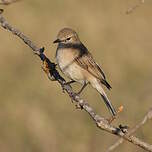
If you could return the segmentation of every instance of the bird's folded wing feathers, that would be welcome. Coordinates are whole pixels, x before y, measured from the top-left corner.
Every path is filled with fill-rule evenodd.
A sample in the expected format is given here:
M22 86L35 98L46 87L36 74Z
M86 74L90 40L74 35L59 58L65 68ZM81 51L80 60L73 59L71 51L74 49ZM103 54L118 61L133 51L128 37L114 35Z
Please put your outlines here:
M91 54L89 52L86 54L81 55L83 56L77 56L79 57L75 58L76 63L86 70L91 74L97 78L97 79L101 80L105 79L104 80L106 79L105 75L103 71L99 66L94 60Z

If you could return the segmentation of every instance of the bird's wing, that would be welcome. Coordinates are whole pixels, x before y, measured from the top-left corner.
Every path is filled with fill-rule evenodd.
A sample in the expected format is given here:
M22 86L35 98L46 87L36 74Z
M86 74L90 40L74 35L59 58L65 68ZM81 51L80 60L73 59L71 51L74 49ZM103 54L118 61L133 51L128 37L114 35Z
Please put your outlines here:
M92 56L89 52L84 53L83 55L79 55L79 56L75 58L76 63L82 67L82 68L86 70L92 75L98 79L99 79L101 83L105 85L109 90L112 88L108 82L107 83L105 75L103 71L99 66L94 60Z
M87 70L87 71L98 79L100 79L98 80L106 79L105 75L103 71L99 66L94 60L92 56L89 52L86 53L81 56L77 56L79 57L75 58L76 63L82 67L83 69Z

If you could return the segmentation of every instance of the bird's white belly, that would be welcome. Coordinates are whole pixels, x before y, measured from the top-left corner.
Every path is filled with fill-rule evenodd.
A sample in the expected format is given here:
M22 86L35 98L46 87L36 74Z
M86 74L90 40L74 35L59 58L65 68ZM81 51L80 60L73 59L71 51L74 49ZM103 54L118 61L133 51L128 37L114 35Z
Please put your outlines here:
M69 66L66 70L63 71L63 73L73 80L77 81L81 83L84 83L85 79L83 74L82 71L81 67L80 67L75 63L73 63L73 64Z
M85 82L85 78L83 74L83 70L79 65L74 62L74 56L72 54L63 52L65 50L58 50L56 58L57 59L57 63L62 72L69 78L78 82L83 83Z

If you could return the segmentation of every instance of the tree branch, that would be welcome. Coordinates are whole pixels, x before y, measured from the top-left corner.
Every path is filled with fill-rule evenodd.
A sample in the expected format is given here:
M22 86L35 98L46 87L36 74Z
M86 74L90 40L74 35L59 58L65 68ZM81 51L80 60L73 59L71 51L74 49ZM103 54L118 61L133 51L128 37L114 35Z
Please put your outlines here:
M144 142L136 137L128 135L127 133L123 132L120 128L110 125L106 119L96 114L94 110L92 108L86 101L76 94L73 91L71 87L71 86L66 84L64 78L62 78L56 69L56 65L48 59L46 55L44 53L44 48L39 48L27 37L21 32L17 29L10 25L2 15L0 13L0 23L3 28L9 31L13 34L19 37L25 44L29 46L38 57L40 57L41 60L43 64L43 69L47 75L50 80L56 80L61 86L68 94L71 99L76 103L89 114L94 121L98 128L105 131L123 138L124 140L128 141L133 144L138 146L150 152L152 152L152 145L149 144Z
M129 129L128 135L130 135L134 133L147 122L147 121L152 119L152 108L150 108L150 109L146 114L140 123L139 123L134 127L130 130ZM125 141L123 140L125 139L121 138L119 140L109 147L107 151L105 152L110 152L117 148L117 147Z
M8 5L14 3L18 1L21 1L19 0L1 0L0 3L0 5Z
M129 8L128 9L126 12L126 14L130 14L131 13L137 8L146 2L144 1L146 0L139 0L138 4L135 5Z

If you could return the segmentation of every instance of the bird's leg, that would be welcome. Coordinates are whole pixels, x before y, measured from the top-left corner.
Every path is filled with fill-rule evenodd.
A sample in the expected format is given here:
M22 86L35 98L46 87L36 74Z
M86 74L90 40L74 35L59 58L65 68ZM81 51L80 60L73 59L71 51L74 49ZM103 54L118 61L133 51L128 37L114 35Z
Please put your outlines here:
M72 80L68 82L63 83L66 85L69 85L77 81Z
M77 94L80 95L84 89L84 88L89 84L85 82L80 90Z
M68 82L64 82L63 86L64 85L69 85L71 88L70 84L74 83L76 81L72 80ZM62 90L64 94L64 87Z
M88 83L85 82L82 87L78 93L76 93L76 95L80 95L84 89L87 85ZM78 103L76 105L76 109L81 109L82 111L83 107Z

